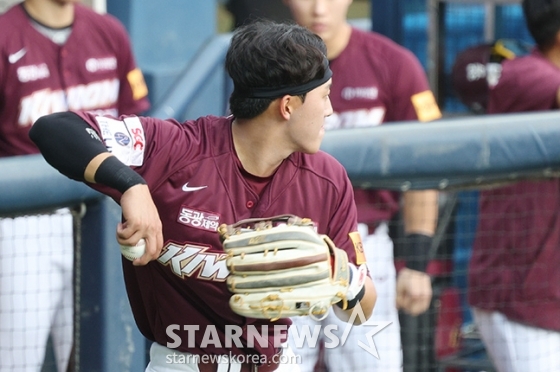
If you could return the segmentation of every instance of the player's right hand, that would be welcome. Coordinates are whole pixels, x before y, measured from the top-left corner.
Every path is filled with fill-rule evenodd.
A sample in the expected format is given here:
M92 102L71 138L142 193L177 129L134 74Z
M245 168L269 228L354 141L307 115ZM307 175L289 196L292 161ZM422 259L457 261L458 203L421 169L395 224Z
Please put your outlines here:
M124 222L117 225L117 241L122 245L134 245L143 237L146 242L146 250L143 256L134 260L133 263L136 266L142 266L159 257L163 246L163 241L162 224L156 207L154 203L147 185L139 184L128 189L122 196L120 202L123 214Z
M418 271L405 268L399 271L397 278L397 296L396 300L398 309L402 310L410 315L416 316L422 314L429 308L432 297L432 289L431 280L428 274Z

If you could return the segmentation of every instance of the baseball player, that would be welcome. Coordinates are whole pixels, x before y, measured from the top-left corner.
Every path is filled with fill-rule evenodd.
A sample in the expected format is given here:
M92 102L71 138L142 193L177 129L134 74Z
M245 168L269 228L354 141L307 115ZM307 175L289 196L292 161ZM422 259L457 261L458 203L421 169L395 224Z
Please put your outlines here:
M88 8L68 0L27 0L12 7L0 17L0 157L5 157L38 153L38 149L28 136L31 126L40 116L70 109L80 109L115 115L119 113L139 113L148 109L147 92L141 72L135 65L128 37L123 26L114 17L98 15ZM72 218L67 209L52 214L3 219L0 224L0 371L37 371L41 368L49 333L52 337L59 372L66 371L72 345L73 319L73 257Z
M217 231L219 225L249 218L265 217L288 213L308 217L317 223L318 232L329 236L337 246L346 252L350 261L355 263L361 242L357 230L357 215L351 184L342 165L319 149L324 133L324 121L332 112L329 94L332 79L322 40L301 26L259 22L237 28L226 56L226 68L234 83L234 90L230 98L231 117L208 116L184 122L132 116L116 118L71 112L46 116L37 121L30 134L49 163L68 177L86 182L96 189L112 196L122 206L124 222L116 228L119 244L134 245L143 237L146 242L146 253L132 262L123 260L125 281L134 317L141 332L152 342L148 371L273 371L298 371L297 363L280 359L280 343L286 343L287 335L272 330L290 324L290 318L276 320L246 318L233 312L227 304L231 295L226 284L228 273L224 252ZM340 318L348 319L353 307L360 305L367 317L371 314L376 297L372 280L368 277L347 311L337 307ZM249 331L252 327L264 332L268 343L249 346ZM232 325L240 327L239 342L227 344L226 330ZM213 355L226 357L220 365L201 357ZM203 334L213 328L213 342L209 342ZM245 358L252 355L260 357L257 362Z
M501 372L534 371L560 371L560 296L558 290L560 275L557 267L560 262L560 222L558 215L560 204L560 181L556 179L541 181L521 181L511 185L480 192L479 207L479 220L469 268L468 300L473 307L474 319L489 354L497 370ZM489 86L488 114L507 113L558 109L560 103L560 0L524 0L522 6L528 28L537 45L531 54L502 62L502 70L496 84Z
M352 0L284 0L296 21L323 38L327 46L327 54L334 77L330 95L334 113L328 118L325 126L326 130L375 126L394 121L426 121L440 118L441 114L430 89L423 69L412 53L381 35L351 27L346 18ZM428 309L431 298L431 282L426 272L427 254L436 225L438 204L436 191L404 193L404 219L407 236L407 265L396 275L395 270L392 239L388 236L388 223L399 209L399 193L383 190L371 190L355 189L359 225L367 261L378 295L378 300L371 321L391 321L391 325L374 336L379 358L358 347L358 341L366 342L367 327L354 328L344 346L324 349L326 367L338 371L400 371L403 367L397 306L414 316ZM312 371L318 357L316 348L295 350L302 355L305 371ZM325 325L339 323L335 317L331 316L321 323ZM309 318L295 319L295 325L309 324ZM344 327L338 327L339 331L343 333Z

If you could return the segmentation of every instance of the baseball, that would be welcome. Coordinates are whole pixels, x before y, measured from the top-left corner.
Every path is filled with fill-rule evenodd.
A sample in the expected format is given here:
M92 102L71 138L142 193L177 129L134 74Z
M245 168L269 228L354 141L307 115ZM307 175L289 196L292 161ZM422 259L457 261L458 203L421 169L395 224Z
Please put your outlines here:
M145 241L142 237L135 246L120 245L121 254L126 258L131 261L132 261L137 258L139 258L144 254L145 250Z

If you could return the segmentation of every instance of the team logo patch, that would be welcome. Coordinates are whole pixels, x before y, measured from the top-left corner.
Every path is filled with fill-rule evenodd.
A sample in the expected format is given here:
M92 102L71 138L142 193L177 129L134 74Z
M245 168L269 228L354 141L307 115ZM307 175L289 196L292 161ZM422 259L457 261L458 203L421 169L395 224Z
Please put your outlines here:
M96 120L98 124L103 141L108 150L122 162L127 165L132 166L142 166L143 160L146 142L142 125L138 117L127 117L122 120L118 120L106 117L97 116ZM129 137L127 141L124 137Z
M185 206L181 206L177 220L181 224L199 229L216 232L219 225L220 217L218 214L214 213L196 210Z
M130 137L127 135L121 132L116 132L114 136L115 140L119 145L123 146L127 146L130 142Z
M148 92L148 89L145 82L143 75L140 69L136 68L127 74L127 79L131 87L134 101L147 96Z
M435 120L441 118L442 116L433 94L429 89L425 91L414 95L410 98L414 107L419 120L423 122Z
M349 233L349 236L354 246L355 251L356 255L356 262L359 266L360 265L366 262L363 245L360 234L356 231L357 232L353 232Z

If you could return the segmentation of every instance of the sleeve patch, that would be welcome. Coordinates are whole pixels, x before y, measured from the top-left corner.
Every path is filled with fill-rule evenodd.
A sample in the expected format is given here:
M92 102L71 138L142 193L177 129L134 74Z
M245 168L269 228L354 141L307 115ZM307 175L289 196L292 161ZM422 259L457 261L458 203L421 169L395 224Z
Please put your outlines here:
M146 97L148 93L148 89L145 82L143 75L140 69L136 68L127 74L127 79L131 87L132 92L134 100L138 100Z
M143 128L138 117L130 117L123 120L119 120L98 116L96 119L100 129L103 141L108 150L122 162L129 166L141 166L143 162L144 153L146 142Z
M417 114L419 121L424 122L435 120L441 118L442 116L433 94L431 90L426 90L426 91L418 93L412 96L411 100Z
M355 231L357 232L353 232L349 233L349 236L354 246L355 251L356 255L356 263L359 265L366 263L366 260L363 248L363 244L359 232Z

